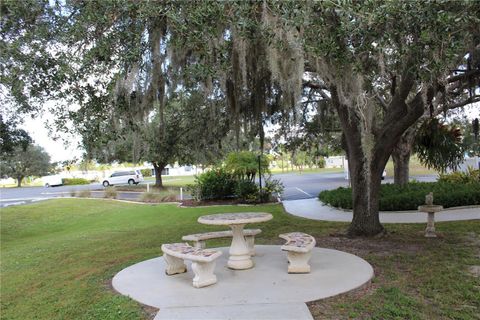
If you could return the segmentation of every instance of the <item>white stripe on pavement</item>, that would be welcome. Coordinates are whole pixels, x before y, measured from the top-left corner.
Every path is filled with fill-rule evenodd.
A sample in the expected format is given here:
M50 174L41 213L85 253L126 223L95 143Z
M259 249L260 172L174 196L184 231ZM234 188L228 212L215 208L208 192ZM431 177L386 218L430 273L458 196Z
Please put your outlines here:
M308 193L297 187L294 188L301 192L311 197L314 197L312 195Z

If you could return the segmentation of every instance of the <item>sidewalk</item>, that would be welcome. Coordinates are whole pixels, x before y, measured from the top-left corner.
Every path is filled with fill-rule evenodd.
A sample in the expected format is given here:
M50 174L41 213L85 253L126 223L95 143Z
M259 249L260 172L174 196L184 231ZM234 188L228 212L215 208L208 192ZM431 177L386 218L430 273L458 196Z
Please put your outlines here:
M345 222L352 222L352 211L347 211L341 210L325 205L315 197L311 199L293 200L283 201L284 208L289 214L314 220ZM441 212L435 214L435 222L470 220L480 220L480 207L476 207L460 208L449 208ZM427 220L427 213L412 211L391 211L387 212L380 212L380 221L383 223L425 223Z

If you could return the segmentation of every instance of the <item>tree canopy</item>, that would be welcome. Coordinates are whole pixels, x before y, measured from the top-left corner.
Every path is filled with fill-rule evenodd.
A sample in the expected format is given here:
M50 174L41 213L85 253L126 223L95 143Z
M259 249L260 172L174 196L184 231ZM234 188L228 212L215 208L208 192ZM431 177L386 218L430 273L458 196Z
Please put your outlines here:
M11 177L16 179L18 187L20 187L24 178L30 176L40 176L48 174L51 168L50 157L44 150L42 147L30 144L25 148L19 146L15 147L12 153L7 157L2 157L0 160L0 171L3 177Z

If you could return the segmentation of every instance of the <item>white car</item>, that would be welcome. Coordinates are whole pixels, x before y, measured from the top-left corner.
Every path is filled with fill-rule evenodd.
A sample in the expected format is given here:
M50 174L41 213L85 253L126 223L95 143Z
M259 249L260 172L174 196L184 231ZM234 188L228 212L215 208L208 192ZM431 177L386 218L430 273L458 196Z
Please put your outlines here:
M49 176L45 176L41 178L42 180L43 185L48 188L48 187L57 186L63 185L63 181L61 176L59 175L53 175Z
M109 185L128 184L130 185L137 184L144 180L143 176L140 170L132 170L130 171L119 171L115 172L109 177L104 179L102 183L104 187L108 187Z

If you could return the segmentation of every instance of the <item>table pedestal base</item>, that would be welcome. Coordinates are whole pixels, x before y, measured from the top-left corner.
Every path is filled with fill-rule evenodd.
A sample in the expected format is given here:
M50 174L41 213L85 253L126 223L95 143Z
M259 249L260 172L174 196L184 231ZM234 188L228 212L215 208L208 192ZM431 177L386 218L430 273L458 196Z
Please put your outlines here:
M227 264L230 269L241 270L252 268L254 264L251 258L250 251L243 235L244 224L237 225L230 225L233 233L232 243L229 251L230 255L229 259Z

